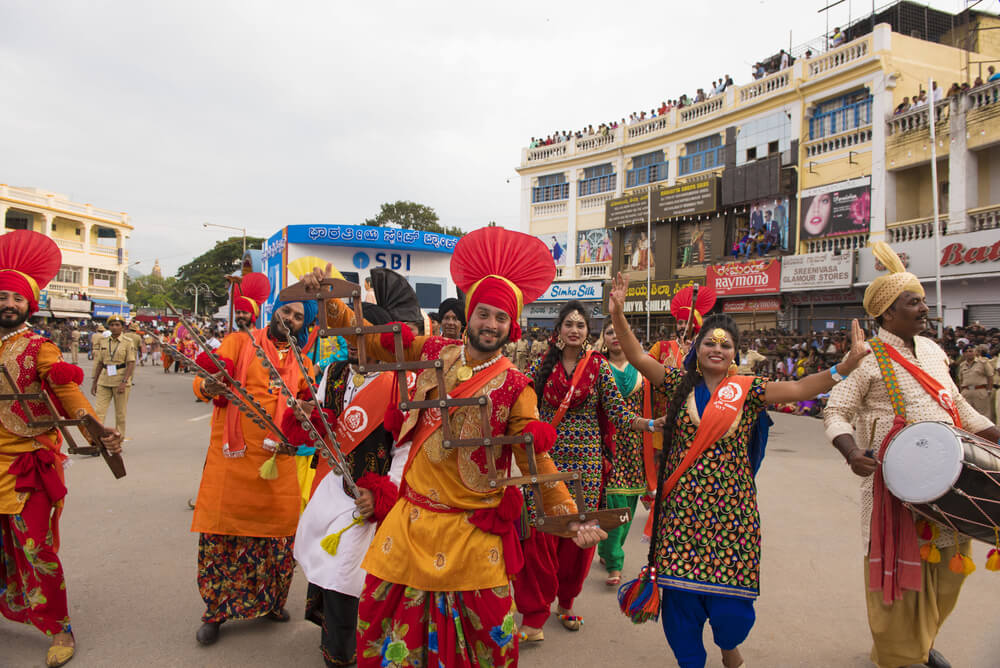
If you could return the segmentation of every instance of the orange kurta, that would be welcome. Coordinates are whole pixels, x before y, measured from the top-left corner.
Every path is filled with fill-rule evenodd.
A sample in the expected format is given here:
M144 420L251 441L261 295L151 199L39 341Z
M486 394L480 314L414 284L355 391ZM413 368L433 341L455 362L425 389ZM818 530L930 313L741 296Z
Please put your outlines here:
M15 514L21 511L28 495L14 492L15 478L7 474L7 470L16 458L22 453L46 447L34 439L17 435L0 426L0 514ZM74 417L81 411L94 415L92 407L77 385L71 384L52 386L52 390L69 416ZM60 350L52 342L45 342L40 346L36 359L39 377L43 380L47 379L53 365L62 360ZM0 359L25 336L21 334L0 344ZM62 439L55 428L41 435L51 441ZM7 405L0 405L0 412L9 410L9 403L2 402Z
M276 458L278 477L272 480L260 479L259 468L273 453L262 446L268 432L259 428L243 414L239 416L246 446L242 457L228 457L223 453L226 413L239 410L231 405L223 408L215 407L212 416L210 444L206 458L192 523L192 532L259 537L282 537L294 535L299 515L300 494L294 457L281 455ZM252 354L246 370L245 388L264 408L278 425L285 407L285 400L277 386L270 382L268 372ZM239 361L244 348L252 345L244 333L234 333L225 338L215 355L237 361L237 379L241 370ZM290 349L284 348L285 353L268 358L284 377L290 370L297 382L288 386L296 393L305 389L305 381L298 372ZM201 379L195 381L195 395L204 399L200 391ZM312 363L303 357L304 368L312 375Z
M431 502L453 512L435 512L418 506L405 498L400 498L380 526L362 565L367 572L385 581L406 585L426 591L466 591L506 586L509 582L500 537L477 528L468 519L474 510L499 506L504 491L491 489L486 476L472 458L473 448L445 449L442 444L442 431L438 428L428 436L405 474L405 485ZM536 394L529 384L512 402L506 417L506 435L519 435L529 422L538 419ZM564 483L543 484L543 501L549 514L575 513L576 507ZM481 437L479 408L461 407L452 414L452 427L461 439ZM445 381L449 391L458 384L456 373L461 364L459 358L460 345L449 345L441 350L439 358L444 363ZM328 327L340 327L352 324L353 314L332 300L328 305ZM418 376L415 400L432 399L438 396L433 372ZM512 368L491 380L475 394L491 397L491 410L507 411L505 407L492 405L494 392L504 386L507 373L521 373ZM394 359L380 344L378 335L366 337L367 353L384 360ZM405 353L408 360L421 359L425 343L432 337L417 337ZM535 456L540 474L556 473L557 469L548 454ZM522 446L513 446L513 454L520 470L528 471L526 452ZM415 417L412 413L402 429L405 434Z

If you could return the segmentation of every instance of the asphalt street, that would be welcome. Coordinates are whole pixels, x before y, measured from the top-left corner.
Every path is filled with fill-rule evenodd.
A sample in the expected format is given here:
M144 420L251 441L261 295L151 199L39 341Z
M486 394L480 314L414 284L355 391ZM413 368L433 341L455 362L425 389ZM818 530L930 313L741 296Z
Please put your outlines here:
M225 624L218 644L207 648L194 641L203 607L195 582L197 535L190 532L191 513L187 500L196 494L208 439L210 406L193 401L191 375L164 374L161 367L139 367L130 402L126 449L127 477L116 482L101 459L76 457L67 472L69 494L62 522L62 560L66 572L70 610L78 650L72 668L200 666L297 666L322 668L318 628L302 619L306 581L297 570L288 604L293 621L283 624L260 620ZM858 514L858 482L824 438L821 420L777 414L767 456L758 479L763 529L762 594L756 605L757 624L742 649L748 668L799 666L869 667L870 641L863 598L862 555ZM522 666L676 666L658 623L635 626L619 613L613 589L604 585L605 571L596 561L574 612L586 618L582 630L571 634L550 618L543 642L521 649ZM938 639L937 646L957 668L1000 666L1000 635L995 632L1000 575L984 569L988 545L975 544L974 557L978 570L969 578L958 605ZM47 639L31 627L0 619L0 667L43 666ZM638 540L645 513L641 508L627 545L626 577L633 575L644 562L647 547ZM709 666L722 666L717 650L709 649ZM712 648L710 630L706 630L706 645Z

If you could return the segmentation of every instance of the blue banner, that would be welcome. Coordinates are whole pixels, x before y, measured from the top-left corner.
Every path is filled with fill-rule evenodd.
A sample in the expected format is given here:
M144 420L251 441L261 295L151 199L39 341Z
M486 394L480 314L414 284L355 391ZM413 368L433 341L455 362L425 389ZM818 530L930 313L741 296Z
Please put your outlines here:
M459 237L428 232L391 228L344 225L288 225L287 230L287 243L315 244L435 252L452 253Z
M106 318L115 315L119 315L123 318L128 318L130 315L130 305L128 304L121 305L117 304L102 304L94 302L92 315L95 317L101 317Z

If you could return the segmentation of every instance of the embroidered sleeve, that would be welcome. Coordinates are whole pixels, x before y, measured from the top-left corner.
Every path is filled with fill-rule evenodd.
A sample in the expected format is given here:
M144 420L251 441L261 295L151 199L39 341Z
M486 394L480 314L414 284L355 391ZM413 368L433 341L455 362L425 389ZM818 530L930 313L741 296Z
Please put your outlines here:
M669 367L664 367L665 373L663 381L654 390L664 395L669 395L672 391L675 385L679 383L684 376L685 370L667 366Z
M339 299L332 299L327 302L326 326L330 328L348 327L354 325L354 312L350 309ZM381 345L380 334L367 334L365 338L366 351L371 356L382 361L391 362L397 361L394 352L388 350ZM426 336L415 336L411 344L403 350L406 361L415 361L420 360L425 342L432 337ZM344 338L351 344L357 345L357 336L345 335ZM372 325L365 320L365 325Z
M748 395L745 403L747 410L751 411L753 414L757 414L766 408L765 396L768 380L760 376L756 376L752 382L748 391Z
M52 392L56 395L66 415L72 418L77 416L82 411L96 416L94 410L79 386L72 382L67 384L57 385L51 385ZM62 359L59 349L52 342L45 342L40 346L37 357L38 371L41 378L47 378L53 366Z
M596 383L600 402L608 417L619 431L626 432L631 430L631 423L638 415L630 409L622 395L614 379L609 363L603 359L599 365Z
M530 384L521 393L512 405L506 435L517 435L521 433L528 422L538 419L536 395ZM560 514L575 513L577 509L569 490L563 482L542 484L542 500L547 514ZM549 454L536 454L537 471L541 474L550 474L559 472ZM521 445L515 445L512 449L519 470L524 472L529 470L526 449Z

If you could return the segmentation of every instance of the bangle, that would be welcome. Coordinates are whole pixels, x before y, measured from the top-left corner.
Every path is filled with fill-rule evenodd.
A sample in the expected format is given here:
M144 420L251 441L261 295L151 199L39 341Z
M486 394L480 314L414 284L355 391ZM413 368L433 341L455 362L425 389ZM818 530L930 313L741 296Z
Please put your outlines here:
M649 419L647 425L648 431L653 433L654 429L654 421L653 419Z
M840 374L838 371L837 365L833 365L829 370L831 376L836 383L843 381L846 377Z

